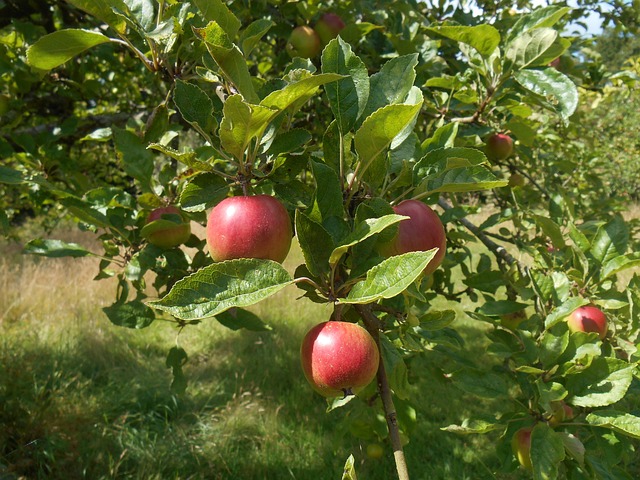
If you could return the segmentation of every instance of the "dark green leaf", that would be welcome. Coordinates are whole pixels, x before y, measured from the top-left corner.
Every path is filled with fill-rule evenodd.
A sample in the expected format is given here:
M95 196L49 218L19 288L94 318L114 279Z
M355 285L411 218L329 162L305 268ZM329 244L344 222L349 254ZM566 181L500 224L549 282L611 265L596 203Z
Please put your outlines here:
M75 243L68 243L60 240L44 239L36 239L27 243L24 248L24 253L54 258L67 257L83 257L89 255L93 255L93 253L87 250L82 246Z
M15 185L19 184L24 183L23 175L18 171L8 167L0 166L0 183Z
M576 109L578 104L578 92L574 83L565 75L553 68L548 68L541 70L522 70L516 73L515 78L524 88L540 96L546 100L548 107L555 110L566 122Z
M599 228L595 238L592 241L591 253L595 259L603 265L607 263L620 255L625 255L629 241L629 229L624 220L617 215L614 219Z
M602 410L588 414L586 419L589 424L610 429L636 439L640 439L640 417L628 413L611 410Z
M182 320L194 320L214 316L230 308L248 306L256 303L276 293L293 282L287 271L278 263L270 260L248 259L236 259L213 264L203 268L195 273L178 281L166 296L161 299L149 302L150 306L167 312Z
M182 209L189 212L200 212L212 207L218 203L227 196L229 188L224 179L219 176L212 173L202 173L191 178L184 188L180 196L180 204Z
M139 301L133 301L125 303L117 303L102 309L112 323L119 326L136 329L144 328L150 325L155 319L155 314L153 310Z
M474 26L441 26L426 28L427 32L469 45L475 49L484 57L489 57L499 45L501 37L499 32L494 26L483 24Z
M197 125L205 134L211 134L215 128L215 120L213 116L213 103L207 94L197 86L178 79L175 84L174 101L180 113L185 120L193 125Z
M322 73L334 73L342 75L348 75L348 77L327 85L325 89L331 108L338 123L339 129L343 135L352 128L364 111L369 97L370 85L366 66L359 57L352 52L351 46L338 37L330 42L325 48L322 54Z
M235 37L239 30L241 25L240 21L222 0L194 0L194 3L206 21L209 22L216 21L227 35L231 38Z
M334 245L333 239L322 225L313 220L300 210L297 210L295 218L296 234L309 272L317 276L328 273L330 268L329 263L329 258Z
M558 475L558 470L560 462L565 458L564 444L561 436L545 423L539 422L534 428L531 434L531 448L530 452L533 469L533 478L536 480L547 480L556 479Z
M126 11L127 7L122 0L66 0L67 2L88 13L96 18L112 27L119 33L124 33L126 28L124 20L115 13L114 10L121 11Z
M245 329L251 331L270 331L271 327L264 323L258 316L251 312L241 308L232 308L215 316L216 319L224 326L233 330Z
M574 374L568 375L566 386L570 394L568 401L573 405L585 407L598 407L611 405L623 398L632 382L635 365L613 358L604 358L600 357L594 359L588 367Z
M131 131L113 127L114 142L118 156L122 163L126 173L140 182L140 184L145 191L152 191L151 181L154 165L153 156L142 139Z

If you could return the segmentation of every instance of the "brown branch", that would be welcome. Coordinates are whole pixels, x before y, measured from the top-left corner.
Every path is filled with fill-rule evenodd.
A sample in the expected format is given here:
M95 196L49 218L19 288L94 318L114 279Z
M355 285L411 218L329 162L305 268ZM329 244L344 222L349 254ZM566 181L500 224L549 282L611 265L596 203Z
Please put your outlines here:
M469 230L490 250L501 260L505 262L509 265L511 265L518 262L513 256L509 254L503 246L499 245L489 238L490 237L478 227L467 219L463 217L456 220L459 222ZM450 210L454 207L441 197L437 203L446 211Z
M382 357L382 350L380 340L380 321L373 312L371 305L355 305L356 310L362 319L367 330L373 338L380 352L380 359L377 373L378 391L382 401L388 428L399 480L409 480L408 469L402 446L397 418L397 413L393 401L391 390Z

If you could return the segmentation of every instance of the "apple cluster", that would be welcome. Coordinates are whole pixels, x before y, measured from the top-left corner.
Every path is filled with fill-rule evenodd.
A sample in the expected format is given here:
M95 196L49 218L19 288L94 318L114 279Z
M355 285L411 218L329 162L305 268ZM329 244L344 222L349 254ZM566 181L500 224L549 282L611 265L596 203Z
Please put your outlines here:
M286 48L291 57L313 58L320 54L321 50L344 29L346 25L340 16L334 13L324 13L316 23L313 28L307 25L295 27L289 37Z

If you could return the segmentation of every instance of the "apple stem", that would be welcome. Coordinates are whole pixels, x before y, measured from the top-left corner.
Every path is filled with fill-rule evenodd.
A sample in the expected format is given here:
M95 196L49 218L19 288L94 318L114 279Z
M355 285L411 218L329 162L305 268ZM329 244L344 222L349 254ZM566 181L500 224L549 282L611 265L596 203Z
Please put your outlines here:
M393 401L392 394L385 368L382 356L382 349L380 341L380 321L373 312L371 305L355 305L355 308L361 318L367 330L371 335L375 342L380 352L380 359L377 374L377 379L378 389L383 405L386 420L389 431L389 436L394 453L394 457L399 480L409 480L409 474L400 436L396 410Z

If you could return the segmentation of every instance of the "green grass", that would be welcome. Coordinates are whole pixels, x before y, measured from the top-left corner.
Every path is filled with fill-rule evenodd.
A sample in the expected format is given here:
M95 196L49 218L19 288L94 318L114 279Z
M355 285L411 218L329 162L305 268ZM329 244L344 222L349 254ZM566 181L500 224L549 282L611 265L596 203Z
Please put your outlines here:
M364 411L369 415L380 413L359 401L327 414L325 401L307 385L299 365L298 350L303 335L310 326L328 318L329 309L296 298L301 294L292 286L253 309L274 329L270 332L231 331L210 320L184 330L179 336L171 323L159 321L141 332L113 326L99 309L113 300L116 285L110 281L92 282L98 265L87 259L42 261L17 256L9 246L2 246L0 296L0 478L59 479L91 478L172 479L339 479L347 456L354 454L359 479L394 479L395 467L388 444L383 460L370 460L363 453L367 443L347 432L345 418ZM405 451L413 479L454 479L517 478L509 475L493 476L499 462L490 436L459 437L439 429L462 420L465 416L492 409L489 402L481 403L457 390L433 366L436 358L429 353L412 367L419 373L411 378L418 420ZM165 366L166 353L178 341L191 357L184 368L189 384L185 395L175 396L170 392L171 373ZM467 352L480 354L483 348L482 328L461 317L456 327L468 341Z

